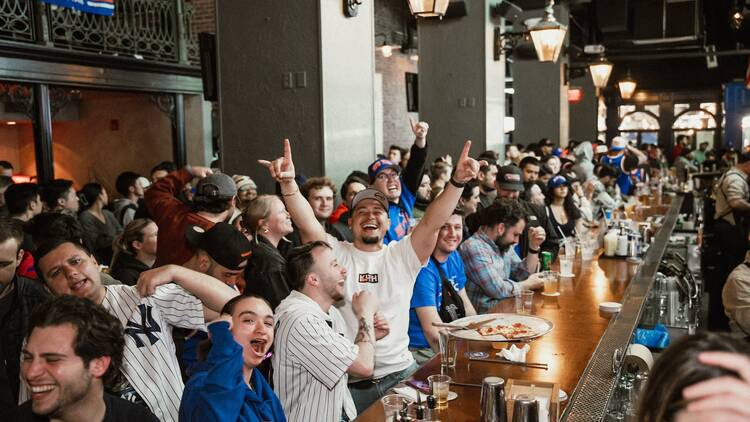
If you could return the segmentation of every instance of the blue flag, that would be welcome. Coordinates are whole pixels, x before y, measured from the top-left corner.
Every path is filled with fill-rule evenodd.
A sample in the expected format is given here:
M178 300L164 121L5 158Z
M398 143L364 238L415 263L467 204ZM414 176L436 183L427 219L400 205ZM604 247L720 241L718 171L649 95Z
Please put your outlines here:
M113 0L41 0L47 3L57 5L57 6L79 10L83 12L109 16L114 15L115 5Z

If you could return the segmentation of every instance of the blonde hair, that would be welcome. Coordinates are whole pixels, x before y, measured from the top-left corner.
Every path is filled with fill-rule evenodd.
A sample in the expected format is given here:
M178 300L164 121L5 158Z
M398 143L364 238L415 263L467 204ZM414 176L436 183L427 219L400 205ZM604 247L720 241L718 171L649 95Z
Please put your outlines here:
M242 217L241 224L245 230L253 235L253 239L257 242L258 232L260 221L268 218L271 213L271 208L274 200L280 200L276 195L260 195L252 201L248 207L242 212Z
M145 227L154 222L147 218L133 219L125 228L122 233L115 237L112 247L113 249L113 256L111 265L115 265L114 264L122 252L134 256L138 253L133 246L133 242L136 241L142 242L144 238L144 232Z

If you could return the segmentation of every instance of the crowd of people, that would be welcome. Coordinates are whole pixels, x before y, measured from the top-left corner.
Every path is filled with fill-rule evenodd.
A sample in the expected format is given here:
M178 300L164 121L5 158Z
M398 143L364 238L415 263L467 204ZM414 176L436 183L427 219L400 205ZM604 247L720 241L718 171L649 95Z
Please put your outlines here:
M89 182L76 191L72 180L57 179L44 184L13 183L11 163L2 162L4 199L0 224L0 416L1 420L122 421L351 421L439 351L439 333L433 324L489 312L502 300L522 290L541 288L540 253L556 255L563 239L582 237L609 211L622 207L650 177L660 177L671 155L678 173L720 163L703 146L693 154L680 139L680 150L669 154L654 146L635 147L619 136L607 143L571 142L564 150L547 138L529 146L507 145L504 157L491 150L472 155L469 140L455 159L446 154L428 164L428 123L412 122L414 141L409 150L394 146L365 170L353 170L339 188L327 176L305 177L295 171L291 142L284 140L280 158L259 161L254 171L266 169L276 183L276 192L261 192L249 175L228 175L215 168L158 163L148 178L129 170L120 174L114 184L119 197L113 201L102 183ZM709 404L678 407L678 411L748 412L725 405L711 385L686 386L684 396L703 398ZM719 355L700 356L700 363L722 366L735 381L731 398L748 394L750 382L746 368L720 362ZM750 211L747 186L741 193L736 187L724 199L730 204L739 194ZM750 155L740 154L735 168L747 178Z

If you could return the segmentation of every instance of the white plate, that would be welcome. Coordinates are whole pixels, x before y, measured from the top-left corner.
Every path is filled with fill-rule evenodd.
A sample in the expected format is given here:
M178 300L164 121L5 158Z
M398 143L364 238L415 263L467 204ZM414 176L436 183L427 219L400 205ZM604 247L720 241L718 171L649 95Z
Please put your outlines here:
M457 325L464 325L494 317L495 319L482 326L501 325L511 325L515 323L521 323L530 327L536 333L532 336L522 337L526 339L538 338L552 330L554 326L551 321L536 316L506 313L497 313L493 314L487 314L470 316L451 322ZM482 336L475 330L454 330L451 334L458 338L476 341L487 341L496 342L509 340L502 335Z
M575 277L575 274L571 273L572 274L560 274L560 277L563 278L571 278Z
M620 311L622 307L622 304L615 302L603 302L599 304L599 308L602 312L615 313Z

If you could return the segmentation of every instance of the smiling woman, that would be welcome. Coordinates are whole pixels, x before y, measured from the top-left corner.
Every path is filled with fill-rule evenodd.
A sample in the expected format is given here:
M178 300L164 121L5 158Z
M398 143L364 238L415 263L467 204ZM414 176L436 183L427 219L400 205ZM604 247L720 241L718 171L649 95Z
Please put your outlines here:
M244 421L250 416L258 419L249 419L275 422L286 421L281 404L261 373L255 369L266 357L274 337L274 324L273 313L266 299L255 296L239 296L232 299L225 305L219 318L208 326L211 339L210 349L205 359L188 382L184 391L180 411L180 421L238 421L242 415Z

